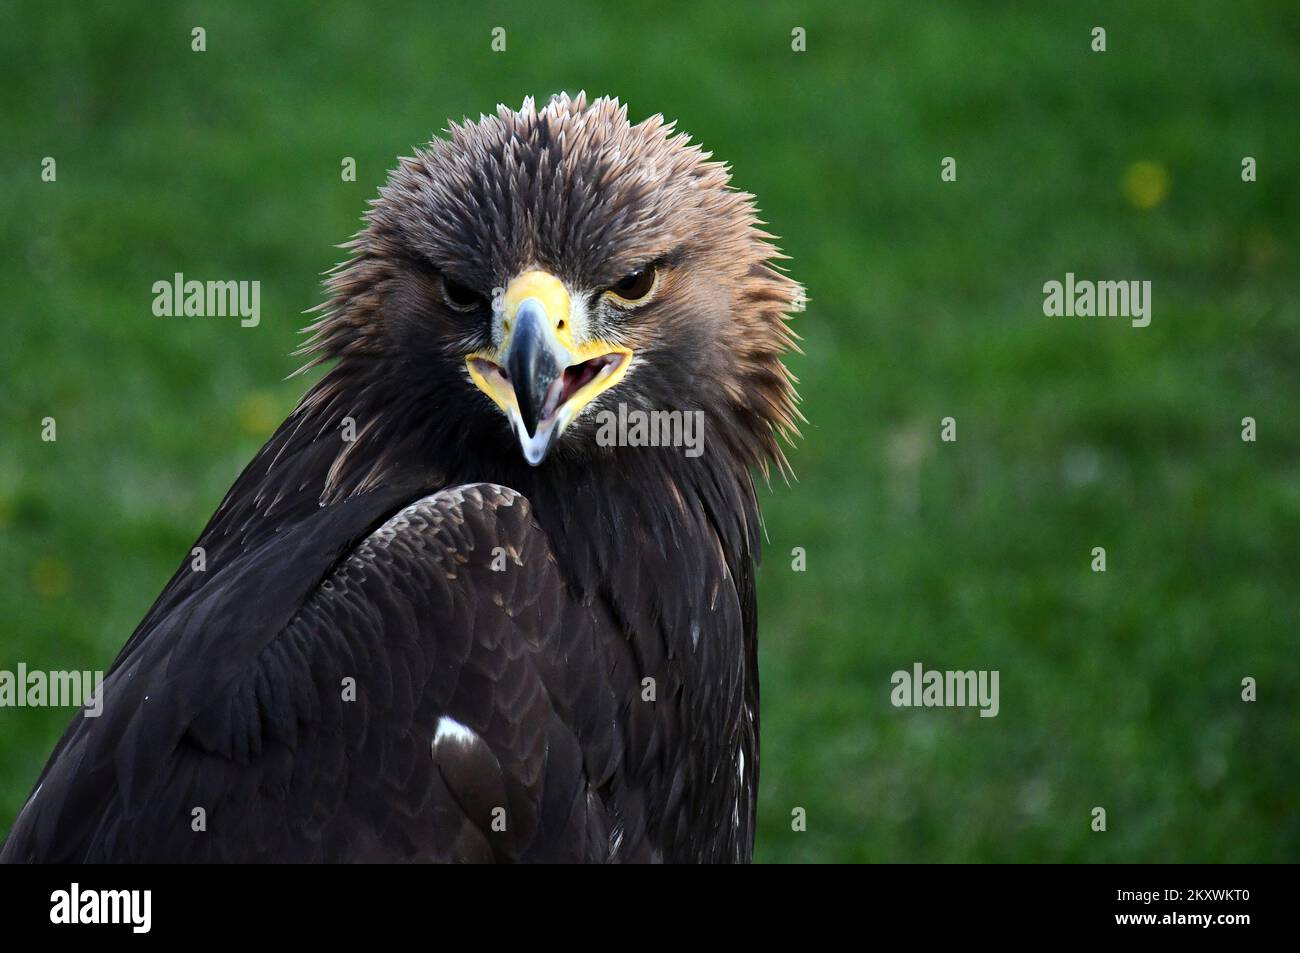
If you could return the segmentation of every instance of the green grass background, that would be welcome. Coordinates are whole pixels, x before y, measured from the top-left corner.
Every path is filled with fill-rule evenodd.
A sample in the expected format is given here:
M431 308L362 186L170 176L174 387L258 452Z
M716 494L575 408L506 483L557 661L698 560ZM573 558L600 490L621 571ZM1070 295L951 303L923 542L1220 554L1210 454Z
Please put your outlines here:
M106 668L232 481L305 387L284 379L320 279L395 160L455 119L564 90L620 95L636 118L662 111L733 166L736 184L755 193L812 300L797 322L807 354L793 358L810 424L791 456L799 479L763 493L770 548L760 578L763 699L759 858L766 861L1300 861L1300 472L1300 295L1296 251L1300 174L1300 20L1290 2L1054 4L795 3L598 5L539 2L518 5L8 4L0 8L0 301L0 668ZM913 664L1001 671L1001 714L891 708L890 673ZM151 284L173 274L262 281L262 324L153 318ZM1065 275L1153 281L1153 323L1043 317L1041 284ZM0 831L7 829L70 712L0 710ZM1091 547L1107 548L1108 572L1090 572ZM957 418L957 443L939 442L943 416ZM957 158L958 181L940 182L941 157ZM492 27L507 27L508 51L490 52ZM358 182L340 181L341 157L356 157ZM38 178L45 155L58 159L56 184ZM1240 700L1242 677L1258 679L1259 701ZM807 28L807 53L790 51L792 27ZM57 443L38 439L44 416L57 418ZM206 27L208 52L190 52L194 25ZM1107 28L1107 52L1090 51L1090 29ZM1242 417L1257 418L1258 442L1240 440ZM1240 181L1245 155L1258 159L1258 182ZM1107 832L1090 831L1092 807L1107 808ZM807 572L790 570L794 546L807 548ZM792 808L807 810L807 831L791 830Z

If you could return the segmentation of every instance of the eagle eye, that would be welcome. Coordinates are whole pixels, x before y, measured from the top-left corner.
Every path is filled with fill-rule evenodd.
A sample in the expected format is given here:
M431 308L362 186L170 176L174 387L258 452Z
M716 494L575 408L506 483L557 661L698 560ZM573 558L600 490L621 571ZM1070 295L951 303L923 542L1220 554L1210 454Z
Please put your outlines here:
M654 264L650 264L629 273L612 286L607 293L616 303L626 305L637 305L645 303L656 288L658 276L658 270Z
M443 297L449 307L458 312L469 312L479 309L484 301L483 297L468 287L444 276L442 283Z

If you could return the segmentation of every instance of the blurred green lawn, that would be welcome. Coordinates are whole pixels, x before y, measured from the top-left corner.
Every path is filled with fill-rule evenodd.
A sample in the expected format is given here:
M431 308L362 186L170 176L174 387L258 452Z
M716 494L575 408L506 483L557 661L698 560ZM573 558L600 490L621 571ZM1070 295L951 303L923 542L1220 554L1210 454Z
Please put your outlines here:
M305 387L284 379L320 279L397 157L456 119L563 89L621 96L636 119L661 110L734 166L736 183L755 193L812 299L798 323L807 355L793 359L810 424L792 456L799 480L764 493L769 548L760 581L764 714L759 858L768 861L1300 861L1300 540L1299 23L1293 3L1044 5L894 3L624 7L538 2L511 7L354 6L6 4L0 11L3 345L0 349L0 668L106 668L234 478ZM891 708L889 674L913 664L1001 671L1001 714ZM174 274L262 281L262 324L153 318L151 284ZM6 831L70 712L26 709L0 711L0 831ZM1043 317L1041 284L1065 276L1153 281L1153 323ZM941 417L957 418L958 442L939 442ZM206 27L208 52L190 52L190 27ZM1107 548L1108 572L1089 571L1092 546ZM958 181L940 183L940 159L957 158ZM357 158L358 182L340 181L341 157ZM508 51L490 52L489 31L506 26ZM1244 155L1258 158L1258 182L1240 181ZM1259 701L1240 700L1242 677L1258 678ZM807 53L790 51L792 27L808 29ZM45 155L58 159L57 183L39 181ZM1107 53L1089 50L1094 25L1107 28ZM1107 808L1108 831L1090 832L1090 810ZM1242 417L1258 419L1258 442L1240 440ZM57 418L57 443L39 441L44 416ZM790 571L794 546L807 548L807 572ZM791 831L792 808L807 809L807 832Z

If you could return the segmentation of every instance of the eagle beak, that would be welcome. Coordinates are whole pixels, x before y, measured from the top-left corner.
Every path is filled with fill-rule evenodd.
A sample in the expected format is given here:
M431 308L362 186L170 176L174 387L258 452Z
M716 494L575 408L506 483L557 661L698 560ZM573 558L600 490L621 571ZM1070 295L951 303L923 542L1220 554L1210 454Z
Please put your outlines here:
M536 436L539 421L543 416L546 403L569 360L570 354L560 343L556 334L548 333L550 322L544 307L536 297L522 301L516 312L514 328L504 355L507 375L513 387L522 424L529 437Z
M475 353L466 358L470 379L507 415L529 465L540 465L557 439L588 403L621 380L631 362L632 350L598 340L574 341L572 300L561 280L543 271L529 271L513 279L505 293L498 316L501 345L496 351Z

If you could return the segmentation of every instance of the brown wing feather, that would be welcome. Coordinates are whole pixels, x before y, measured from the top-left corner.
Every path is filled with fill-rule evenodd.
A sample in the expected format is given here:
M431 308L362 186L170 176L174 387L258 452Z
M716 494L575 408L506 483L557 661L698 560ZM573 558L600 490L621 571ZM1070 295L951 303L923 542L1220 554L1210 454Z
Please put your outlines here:
M322 575L279 631L265 638L207 628L201 645L190 645L191 627L208 619L199 606L187 620L173 614L106 683L106 721L77 720L45 773L58 800L37 789L4 847L4 860L411 861L651 859L645 840L611 834L645 830L645 818L624 816L638 800L615 797L609 785L623 750L616 714L637 684L623 643L599 637L614 627L597 606L580 606L569 597L525 499L499 486L477 485L443 491L402 509ZM278 595L292 597L291 567L264 553L258 571L282 576L258 582L267 614ZM248 578L212 590L222 604L248 594ZM312 540L282 544L279 559L302 556ZM205 831L192 830L193 809L204 809ZM345 679L354 679L356 700L345 699ZM504 554L505 571L494 571L494 557Z

